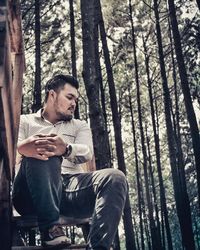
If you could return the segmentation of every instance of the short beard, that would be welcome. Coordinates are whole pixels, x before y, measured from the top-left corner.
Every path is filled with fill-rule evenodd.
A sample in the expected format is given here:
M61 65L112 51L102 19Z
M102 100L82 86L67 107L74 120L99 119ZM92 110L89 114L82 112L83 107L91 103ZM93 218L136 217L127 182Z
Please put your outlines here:
M61 121L65 121L68 122L66 121L71 121L73 117L73 115L68 115L60 113L56 113L58 114L60 118L58 119Z
M63 116L63 119L61 120L66 121L71 121L73 117L73 115L67 115Z

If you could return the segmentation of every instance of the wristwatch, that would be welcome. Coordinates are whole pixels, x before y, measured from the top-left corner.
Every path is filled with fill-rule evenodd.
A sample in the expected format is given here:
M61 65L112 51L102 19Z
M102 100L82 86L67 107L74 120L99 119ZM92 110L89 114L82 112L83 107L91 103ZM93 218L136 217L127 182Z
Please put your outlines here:
M66 158L71 154L72 150L72 147L69 143L66 147L65 153L63 155L64 158Z

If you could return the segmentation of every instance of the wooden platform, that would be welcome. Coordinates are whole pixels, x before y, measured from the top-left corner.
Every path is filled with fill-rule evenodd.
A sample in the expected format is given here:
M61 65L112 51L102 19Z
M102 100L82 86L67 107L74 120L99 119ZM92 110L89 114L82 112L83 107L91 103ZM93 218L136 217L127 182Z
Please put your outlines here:
M80 245L82 246L73 244L67 247L57 247L59 246L54 247L50 247L34 246L18 246L12 247L12 250L68 250L66 249L77 250L75 249L80 250L86 250L86 245Z
M37 217L35 216L16 216L12 218L13 225L14 223L16 227L23 228L34 228L38 227ZM59 219L59 224L63 225L72 226L80 226L90 222L90 218L84 218L82 219L78 218L68 217L61 215Z
M21 109L22 91L22 80L24 69L24 57L23 44L21 20L20 7L20 0L5 0L0 2L0 115L1 113L0 125L0 198L0 250L10 250L11 248L10 244L11 240L11 218L12 210L10 196L10 187L14 172L13 169L15 162L16 143L17 139L19 121Z
M39 249L52 250L56 250L63 249L61 250L70 249L74 249L72 250L79 249L86 250L86 244L73 244L69 246L64 245L62 246L45 247L39 246L37 245L42 243L40 241L36 243L36 235L38 235L39 234L37 218L36 216L15 216L12 220L12 233L13 237L12 241L13 247L12 245L12 250L30 250L35 249L35 250ZM67 226L74 226L81 227L85 241L87 240L87 238L89 231L89 226L90 218L86 218L80 219L76 218L68 217L61 215L59 219L59 224L63 226L63 227ZM28 241L23 237L26 236L22 233L24 233L29 236L28 237ZM74 243L74 241L71 242Z

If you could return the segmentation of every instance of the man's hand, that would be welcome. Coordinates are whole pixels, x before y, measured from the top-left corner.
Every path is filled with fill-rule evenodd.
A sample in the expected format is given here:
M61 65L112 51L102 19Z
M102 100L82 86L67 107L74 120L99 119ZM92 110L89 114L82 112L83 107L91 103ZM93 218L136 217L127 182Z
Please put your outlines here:
M52 142L48 141L49 142L45 144L45 148L37 144L39 143L37 142L46 140L47 137L48 139L47 135L39 134L40 135L35 135L28 138L19 143L18 148L18 152L22 155L27 156L25 157L30 157L42 160L48 160L48 158L55 155L55 153L54 151L56 148L53 144Z
M62 138L57 135L53 134L51 134L44 137L42 136L41 135L39 139L35 141L35 145L37 146L37 150L40 154L45 155L51 152L52 153L55 155L59 156L64 154L66 150L66 145Z

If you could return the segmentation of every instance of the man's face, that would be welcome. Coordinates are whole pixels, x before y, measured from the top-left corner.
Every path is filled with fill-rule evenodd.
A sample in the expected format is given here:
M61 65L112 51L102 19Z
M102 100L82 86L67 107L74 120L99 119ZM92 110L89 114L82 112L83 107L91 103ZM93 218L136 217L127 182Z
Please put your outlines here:
M68 121L72 119L76 106L76 105L78 98L78 93L77 89L69 84L65 84L63 89L60 90L60 92L56 93L56 97L54 103L55 112L58 118L58 120Z

